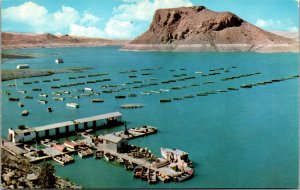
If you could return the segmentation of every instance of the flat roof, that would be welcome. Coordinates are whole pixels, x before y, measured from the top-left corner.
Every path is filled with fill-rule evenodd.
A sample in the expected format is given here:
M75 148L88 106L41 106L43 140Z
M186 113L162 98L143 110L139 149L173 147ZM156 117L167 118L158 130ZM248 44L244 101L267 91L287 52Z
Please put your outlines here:
M103 139L114 143L117 143L123 139L123 138L110 134L105 134L107 135L103 136Z
M47 125L33 128L37 131L37 132L51 129L59 128L72 125L75 123L71 121L65 121L67 122L63 122Z
M87 122L100 120L109 118L114 117L118 117L122 115L120 112L114 112L110 113L99 115L88 117L74 120L75 122L82 123Z
M29 132L33 132L36 130L33 128L26 128L24 129L14 129L15 133L18 134L23 134Z

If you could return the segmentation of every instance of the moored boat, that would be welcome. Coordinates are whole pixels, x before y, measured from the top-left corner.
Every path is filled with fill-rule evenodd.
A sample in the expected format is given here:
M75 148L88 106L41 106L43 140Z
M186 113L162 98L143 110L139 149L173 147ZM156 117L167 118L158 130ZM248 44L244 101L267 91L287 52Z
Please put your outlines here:
M156 173L158 179L163 182L166 183L170 182L170 180L171 180L169 176L165 175L158 171Z
M84 148L86 149L82 149L78 151L78 155L82 158L85 158L93 155L93 151L89 148Z
M108 161L113 161L114 160L114 156L107 152L104 154L104 157L107 162Z
M171 102L173 100L169 99L160 99L161 104L162 103Z
M118 157L114 160L119 164L124 164L125 163L124 159Z
M20 102L18 102L18 106L20 107L24 107L24 104Z
M132 171L134 167L132 162L128 161L125 161L125 169L128 170Z
M53 160L62 165L64 165L74 162L74 160L71 156L67 154L62 154L64 155L59 155L51 157L53 158Z
M29 111L27 110L23 110L21 114L23 116L28 116L29 115Z
M101 150L97 150L96 153L95 159L101 159L103 156L104 152Z
M19 98L15 98L11 97L10 96L9 101L19 101Z
M143 167L140 165L139 165L134 168L134 172L133 176L136 178L141 178L143 170Z
M92 99L92 102L104 102L104 100L102 99Z
M79 104L72 102L70 103L66 103L67 108L68 107L75 108L79 108Z
M51 107L48 107L47 110L48 112L52 112L53 111Z
M49 102L46 100L38 100L36 101L42 104L47 104Z
M65 99L62 97L53 97L53 100L62 101Z
M157 181L156 174L154 170L148 169L147 171L148 177L147 175L148 179L148 183L150 184L154 184L158 182Z

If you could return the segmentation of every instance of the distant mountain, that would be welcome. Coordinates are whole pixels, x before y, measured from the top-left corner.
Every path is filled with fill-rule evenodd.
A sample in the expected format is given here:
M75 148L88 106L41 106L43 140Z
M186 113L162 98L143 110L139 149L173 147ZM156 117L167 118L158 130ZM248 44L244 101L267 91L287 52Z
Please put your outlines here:
M17 48L31 48L54 47L66 47L89 46L100 46L119 45L123 45L127 43L128 43L128 41L122 40L112 40L97 38L91 38L74 36L64 35L58 36L51 34L40 34L24 33L6 32L2 32L1 37L2 48L4 49Z
M249 23L232 13L228 12L215 12L208 9L203 6L195 6L193 7L185 7L166 9L160 9L156 11L151 24L149 30L144 33L123 47L124 50L174 50L215 51L248 51L271 52L299 51L298 43L294 40L277 35L264 30Z

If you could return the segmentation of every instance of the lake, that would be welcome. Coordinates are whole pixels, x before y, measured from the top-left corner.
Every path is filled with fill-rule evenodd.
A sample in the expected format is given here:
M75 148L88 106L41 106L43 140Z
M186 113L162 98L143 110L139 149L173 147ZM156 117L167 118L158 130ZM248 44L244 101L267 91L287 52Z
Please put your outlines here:
M133 172L125 171L123 166L92 158L82 159L74 155L75 163L62 167L54 163L58 175L65 177L86 188L241 188L296 188L298 184L298 170L299 150L298 146L299 104L299 78L245 88L239 88L244 84L251 84L274 79L283 78L299 74L299 55L295 53L281 53L271 54L253 53L173 52L136 52L118 51L119 47L94 47L90 48L57 48L6 50L14 52L25 52L47 54L47 56L31 59L8 60L2 65L2 69L14 69L19 64L29 64L31 68L49 68L92 67L93 69L80 73L66 73L43 77L27 78L2 82L2 92L10 92L12 97L18 97L25 106L21 108L14 102L9 102L6 94L2 93L2 136L6 138L8 129L23 124L33 127L111 112L118 111L122 113L122 118L126 120L129 128L148 124L158 128L158 133L128 141L128 143L147 147L158 156L160 156L160 147L177 148L188 152L190 159L194 162L196 175L191 179L180 183L172 182L168 184L158 183L150 186L147 182L133 178ZM89 87L102 94L98 96L83 96L78 99L70 99L69 95L80 95L72 89ZM111 81L54 89L49 86L96 80L110 77ZM71 94L65 94L66 101L56 101L52 99L52 91L68 90ZM119 106L128 103L144 104L144 108L134 109L123 109ZM123 125L115 128L100 130L96 134L103 134L124 129ZM98 73L109 73L109 75L72 79L68 78ZM81 107L77 109L66 108L65 102L77 102ZM48 98L38 97L39 92L32 91L32 88L43 88L42 93L49 94ZM115 99L114 95L127 95L136 93L138 97L128 97L124 99ZM160 103L160 99L170 99L182 96L183 100L174 100L168 103ZM106 89L120 89L127 88L110 94L100 92ZM214 91L218 93L205 96L197 96L197 93ZM91 102L92 98L105 99L104 103L95 104ZM55 64L54 60L59 57L64 59L64 64ZM36 99L46 99L50 102L45 105L38 103ZM31 113L26 117L21 117L21 111L26 109ZM42 81L55 78L62 79L48 83ZM229 80L222 79L241 75L245 76ZM109 84L118 84L117 87L103 88ZM220 93L230 87L239 89ZM33 96L35 99L24 99L24 95ZM52 114L46 111L50 105L53 109ZM28 81L39 81L39 83L23 84ZM17 90L26 90L27 94L20 94ZM16 83L16 87L6 86L11 83ZM142 88L131 88L143 84ZM170 80L168 83L160 83ZM193 95L192 99L187 97Z

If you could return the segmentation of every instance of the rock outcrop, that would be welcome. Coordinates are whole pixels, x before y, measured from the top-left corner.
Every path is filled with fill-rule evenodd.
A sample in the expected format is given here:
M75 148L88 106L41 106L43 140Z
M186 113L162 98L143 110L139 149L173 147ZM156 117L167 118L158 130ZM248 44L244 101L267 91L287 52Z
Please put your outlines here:
M263 52L284 51L298 51L298 44L293 40L268 32L249 23L232 13L228 12L215 12L208 9L203 6L195 6L193 7L184 7L168 9L160 9L156 11L151 24L149 30L144 33L123 47L124 50L184 50L207 51L259 51Z

